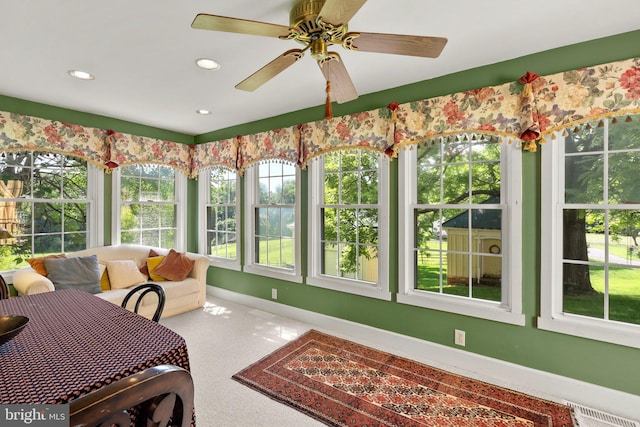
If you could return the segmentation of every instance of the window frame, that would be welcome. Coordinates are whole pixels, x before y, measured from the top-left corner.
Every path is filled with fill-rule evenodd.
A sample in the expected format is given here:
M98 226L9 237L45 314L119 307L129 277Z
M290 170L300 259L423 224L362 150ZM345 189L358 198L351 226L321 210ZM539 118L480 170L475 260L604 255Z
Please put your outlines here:
M256 206L260 204L259 199L260 194L259 187L259 168L261 163L278 162L283 161L275 159L256 163L245 169L244 183L245 187L244 201L245 205L244 214L244 262L243 271L249 273L302 284L301 251L301 229L302 225L301 216L301 175L300 168L288 162L284 162L293 166L295 170L295 188L296 194L294 208L293 206L296 226L293 233L294 247L294 268L289 271L285 269L257 263L255 259L255 243L256 231L254 226L256 218L255 213Z
M536 322L540 329L600 341L632 347L640 349L640 325L567 313L563 312L563 255L562 238L563 234L562 212L566 205L572 205L564 202L564 171L565 159L564 150L565 138L562 129L547 137L548 142L542 151L541 183L541 277L540 314ZM603 202L598 209L605 209L616 205ZM608 145L608 132L604 133L604 145ZM610 122L604 120L606 131ZM608 187L608 183L604 180L603 185Z
M236 196L235 204L236 214L236 258L234 259L216 256L206 253L207 241L207 207L217 205L210 202L210 182L211 184L210 175L214 167L205 169L199 172L198 183L199 204L198 227L199 230L203 230L206 232L199 232L198 244L199 252L208 257L211 265L216 267L230 269L240 271L243 245L241 229L242 218L241 209L241 178L239 174L235 169L231 169L220 166L219 168L226 169L236 173L236 182L235 186Z
M173 248L179 251L185 251L187 246L186 238L187 234L187 185L188 179L185 174L179 170L174 168L174 196L175 198L173 203L176 207L176 221L175 240ZM112 229L111 240L113 245L117 245L121 244L121 224L120 217L121 209L124 204L121 199L121 167L113 169L112 176ZM140 204L156 204L152 202L142 202L141 200ZM166 165L152 164L161 167L171 167ZM160 202L163 204L168 204L171 202Z
M398 222L399 254L399 290L397 298L398 303L411 305L522 326L526 323L522 309L522 178L522 152L519 144L509 144L503 137L500 141L501 147L500 163L501 177L501 199L500 204L504 207L502 215L502 302L497 302L443 294L438 294L414 289L416 271L414 262L415 234L414 210L417 205L417 150L401 150L399 154ZM472 140L471 136L467 134L468 140Z
M98 225L104 224L104 197L98 197L104 194L104 171L85 159L64 153L53 153L46 151L28 150L32 157L37 153L48 154L53 154L67 157L71 157L86 162L86 168L87 178L86 199L82 199L87 205L86 244L86 248L90 248L96 246L104 244L104 228ZM41 202L45 200L54 200L63 203L76 200L63 198L55 199L44 199L32 197L33 193L33 188L28 192L32 195L28 199L23 197L4 199L10 201L14 201L18 203L34 203ZM17 269L3 271L5 278L12 283L13 274ZM64 239L62 239L62 252L65 252L64 245ZM60 235L64 235L64 230L60 230ZM29 167L33 172L33 163ZM32 250L31 256L35 256Z
M323 221L321 210L324 203L323 199L325 178L324 167L324 156L314 159L309 165L308 186L309 190L308 209L309 224L308 251L308 274L306 282L309 285L352 294L384 300L392 300L392 294L390 290L389 271L390 256L389 249L390 162L388 157L382 153L361 149L361 151L378 156L378 200L377 204L378 214L378 282L374 283L351 278L343 278L321 274L322 268L321 232Z

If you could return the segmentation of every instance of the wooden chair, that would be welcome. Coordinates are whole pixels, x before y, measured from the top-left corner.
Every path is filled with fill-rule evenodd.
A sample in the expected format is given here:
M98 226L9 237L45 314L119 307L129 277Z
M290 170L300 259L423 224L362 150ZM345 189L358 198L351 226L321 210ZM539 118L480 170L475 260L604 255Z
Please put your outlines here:
M155 312L152 318L153 321L157 322L160 320L165 303L165 299L166 299L164 290L160 285L153 283L146 283L138 286L133 289L127 294L122 302L121 306L126 309L130 298L136 296L136 300L134 312L137 313L143 299L146 294L151 293L156 293L158 300L158 304Z
M194 388L191 374L184 369L173 365L159 365L125 377L70 402L69 410L71 427L107 427L111 426L126 427L133 425L145 426L150 425L158 426L185 427L190 425L193 416L194 402Z
M8 299L10 296L9 288L4 279L0 274L0 299Z

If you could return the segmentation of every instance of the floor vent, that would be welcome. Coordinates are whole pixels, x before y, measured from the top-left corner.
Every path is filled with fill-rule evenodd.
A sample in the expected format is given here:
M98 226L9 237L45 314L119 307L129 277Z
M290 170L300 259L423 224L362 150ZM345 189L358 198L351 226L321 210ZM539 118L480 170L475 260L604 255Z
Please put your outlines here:
M575 417L579 427L640 427L640 423L639 422L613 415L568 401L565 403L575 410L574 411Z

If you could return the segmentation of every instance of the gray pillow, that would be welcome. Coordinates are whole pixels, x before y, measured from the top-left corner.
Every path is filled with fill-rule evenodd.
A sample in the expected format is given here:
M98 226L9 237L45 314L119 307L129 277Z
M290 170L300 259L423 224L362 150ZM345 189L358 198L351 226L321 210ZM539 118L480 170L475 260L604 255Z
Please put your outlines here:
M93 294L102 292L100 285L100 271L96 254L90 256L63 258L48 258L44 260L48 278L52 281L56 289L79 289Z

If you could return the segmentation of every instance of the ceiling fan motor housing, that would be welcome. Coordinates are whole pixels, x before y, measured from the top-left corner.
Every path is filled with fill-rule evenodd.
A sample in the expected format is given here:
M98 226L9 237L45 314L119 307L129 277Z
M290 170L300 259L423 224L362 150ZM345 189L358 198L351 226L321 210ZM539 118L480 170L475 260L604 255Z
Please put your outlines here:
M326 53L326 45L335 44L342 44L343 37L347 32L347 24L336 26L318 19L321 11L325 3L325 0L301 0L292 7L290 14L290 27L294 29L293 33L290 37L302 44L307 45L311 44L312 54L319 57L324 57Z
M290 27L298 28L302 31L308 34L321 31L323 29L317 24L316 20L326 0L301 0L293 6L290 12Z

